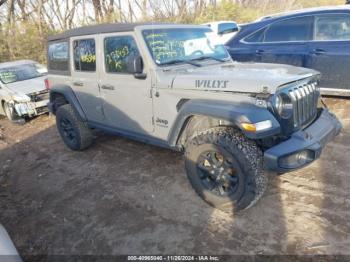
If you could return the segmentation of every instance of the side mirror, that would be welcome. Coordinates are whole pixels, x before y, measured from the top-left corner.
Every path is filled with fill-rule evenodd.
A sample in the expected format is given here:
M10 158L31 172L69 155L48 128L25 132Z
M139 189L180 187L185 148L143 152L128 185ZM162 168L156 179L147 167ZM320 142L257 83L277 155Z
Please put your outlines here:
M148 76L147 75L143 73L143 67L144 69L143 61L142 57L138 55L130 55L127 59L127 72L134 75L136 79L137 78L140 79L144 79Z
M229 23L225 23L219 24L218 29L218 35L222 35L230 33L238 32L239 31L239 27L237 23L233 22Z

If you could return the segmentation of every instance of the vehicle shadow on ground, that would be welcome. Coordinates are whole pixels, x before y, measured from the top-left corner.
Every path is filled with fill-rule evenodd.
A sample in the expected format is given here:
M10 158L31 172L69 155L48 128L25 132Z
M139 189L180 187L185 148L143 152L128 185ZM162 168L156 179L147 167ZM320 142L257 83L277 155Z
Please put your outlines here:
M265 198L253 208L236 216L229 215L208 206L194 193L186 177L182 154L122 138L100 133L94 145L85 152L73 152L66 148L58 135L55 127L51 126L21 141L7 147L0 152L1 180L0 220L8 230L21 254L25 255L60 254L200 254L246 254L283 252L285 235L283 213L280 206L278 187L271 187Z
M323 243L346 244L345 240L337 239L341 231L349 233L348 211L334 215L346 203L349 191L336 191L337 182L349 186L349 179L343 175L330 189L327 184L332 170L324 166L325 157L307 169L271 179L269 187L263 198L253 208L233 216L209 207L193 191L186 177L182 154L99 132L94 145L83 152L72 152L63 145L54 125L54 119L46 119L44 124L33 121L24 126L5 128L5 134L9 139L9 143L0 147L0 221L8 230L21 254L30 260L32 255L54 255L179 254L251 255L256 254L298 254L333 253L334 249ZM336 172L348 172L341 165L348 167L348 162L340 162ZM341 195L344 203L332 199Z

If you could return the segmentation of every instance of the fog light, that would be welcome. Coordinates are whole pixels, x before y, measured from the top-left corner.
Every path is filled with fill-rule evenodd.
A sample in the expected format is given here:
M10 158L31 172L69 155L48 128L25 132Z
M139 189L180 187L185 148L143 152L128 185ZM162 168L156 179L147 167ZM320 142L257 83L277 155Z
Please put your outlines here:
M313 151L309 150L305 150L293 154L291 155L286 156L279 159L279 166L282 168L288 169L292 169L296 168L301 167L311 162L315 159L315 154Z
M267 120L263 121L255 123L242 123L241 125L244 130L250 132L258 132L266 130L272 128L272 122L270 120Z

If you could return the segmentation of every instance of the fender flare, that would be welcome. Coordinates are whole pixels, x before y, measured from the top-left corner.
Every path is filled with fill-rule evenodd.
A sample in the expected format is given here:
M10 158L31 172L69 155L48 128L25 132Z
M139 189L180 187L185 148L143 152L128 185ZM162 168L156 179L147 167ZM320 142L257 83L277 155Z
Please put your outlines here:
M175 147L183 131L186 127L188 120L193 116L200 116L211 117L226 121L235 126L241 129L241 130L249 139L260 139L272 136L281 133L281 128L279 123L270 111L266 108L257 106L257 105L245 102L235 102L208 100L189 100L182 104L177 117L171 128L168 138L169 145ZM256 123L266 120L270 120L272 124L271 128L267 130L255 133L246 131L241 128L241 123Z
M50 100L48 104L48 107L51 113L55 114L57 110L58 106L55 101L55 96L58 94L62 95L66 100L73 108L82 121L86 121L87 120L86 115L74 92L70 86L64 85L55 85L50 88Z

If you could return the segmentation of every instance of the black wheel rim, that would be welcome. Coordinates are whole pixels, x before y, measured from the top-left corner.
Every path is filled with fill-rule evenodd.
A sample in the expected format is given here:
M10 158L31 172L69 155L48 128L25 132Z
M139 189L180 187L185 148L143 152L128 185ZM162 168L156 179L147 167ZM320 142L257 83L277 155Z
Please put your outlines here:
M77 135L74 128L72 124L68 119L64 118L60 120L60 125L62 132L63 136L71 143L75 143L77 140Z
M197 169L201 182L205 189L220 197L226 197L231 195L235 193L238 187L239 183L239 168L237 168L236 163L232 156L216 150L212 150L202 153L199 157L197 163Z

